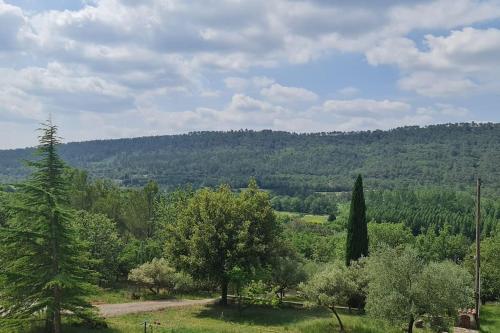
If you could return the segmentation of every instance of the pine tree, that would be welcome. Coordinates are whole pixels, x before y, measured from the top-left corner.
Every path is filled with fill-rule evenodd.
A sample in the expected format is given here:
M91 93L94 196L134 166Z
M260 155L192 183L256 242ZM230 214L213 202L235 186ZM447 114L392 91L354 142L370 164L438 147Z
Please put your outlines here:
M12 217L4 228L0 229L0 294L0 308L4 312L0 319L0 326L9 327L9 332L15 329L22 331L41 315L45 320L45 332L61 333L61 313L70 313L87 321L96 318L91 305L83 298L94 290L91 282L95 277L94 273L86 268L90 266L86 250L77 242L72 224L73 215L68 204L67 184L62 172L67 167L57 154L56 147L60 141L57 135L57 127L50 122L43 124L42 134L39 138L40 144L37 151L38 159L28 163L34 170L29 179L18 186L14 202L10 208Z
M366 208L364 196L362 179L361 175L358 175L353 189L347 230L346 253L346 264L349 265L352 260L358 260L360 257L368 255L368 236L366 214Z

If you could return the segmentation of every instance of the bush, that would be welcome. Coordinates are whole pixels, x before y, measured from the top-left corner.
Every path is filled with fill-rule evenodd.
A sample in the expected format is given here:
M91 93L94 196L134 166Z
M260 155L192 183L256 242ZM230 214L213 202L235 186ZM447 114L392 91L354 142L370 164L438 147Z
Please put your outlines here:
M129 281L131 281L142 287L146 287L147 288L157 295L160 293L160 289L166 289L170 292L184 292L189 290L193 284L192 278L187 274L183 272L179 272L169 265L167 261L163 258L159 259L155 258L151 262L147 262L136 268L131 270L128 277Z

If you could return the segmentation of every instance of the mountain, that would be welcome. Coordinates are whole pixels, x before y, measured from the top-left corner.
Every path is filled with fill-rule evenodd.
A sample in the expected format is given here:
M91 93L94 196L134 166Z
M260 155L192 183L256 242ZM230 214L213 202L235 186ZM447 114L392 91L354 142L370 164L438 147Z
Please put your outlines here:
M465 190L473 188L476 175L481 175L486 194L500 194L500 124L486 123L438 124L424 127L409 126L386 131L338 132L302 134L266 130L262 131L196 132L187 134L111 140L102 140L65 144L60 147L61 156L72 166L87 170L91 176L111 178L129 186L143 185L148 179L154 179L167 189L189 183L196 187L229 182L234 187L243 187L250 177L256 177L261 187L283 193L292 193L316 191L347 191L351 189L354 176L359 173L363 174L367 188L399 188L411 186L437 186ZM0 150L0 182L12 182L23 178L29 171L21 165L21 160L30 158L34 149Z

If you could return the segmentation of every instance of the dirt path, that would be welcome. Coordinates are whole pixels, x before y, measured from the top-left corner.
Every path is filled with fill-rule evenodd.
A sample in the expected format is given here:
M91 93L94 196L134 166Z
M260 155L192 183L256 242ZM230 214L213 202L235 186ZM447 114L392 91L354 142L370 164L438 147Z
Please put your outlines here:
M130 303L112 304L100 304L95 306L99 309L100 314L105 317L114 317L128 314L148 312L157 311L168 308L175 307L179 307L193 305L201 305L213 303L216 299L203 299L199 300L177 300L155 301L147 301Z

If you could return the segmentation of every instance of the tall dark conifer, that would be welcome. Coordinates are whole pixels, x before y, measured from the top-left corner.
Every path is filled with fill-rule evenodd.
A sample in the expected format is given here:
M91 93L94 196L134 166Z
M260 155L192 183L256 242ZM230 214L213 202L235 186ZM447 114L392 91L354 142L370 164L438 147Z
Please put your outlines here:
M34 170L29 179L18 187L14 202L10 208L11 218L5 227L0 229L0 308L4 312L0 319L0 326L9 327L8 331L25 331L32 320L40 316L45 318L45 332L61 333L61 314L69 313L88 320L94 317L91 305L83 298L92 291L92 285L89 280L93 278L93 272L85 268L89 266L85 250L76 240L72 225L73 213L68 207L68 197L66 180L63 176L65 165L58 155L56 149L58 144L57 129L50 121L43 127L37 154L39 159L28 163Z
M366 214L366 208L363 190L362 176L358 175L353 189L347 230L346 253L346 264L349 265L352 260L358 260L360 257L368 255L368 236Z

